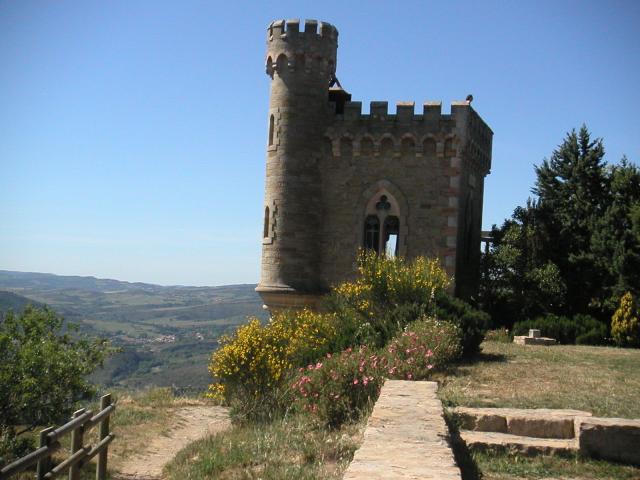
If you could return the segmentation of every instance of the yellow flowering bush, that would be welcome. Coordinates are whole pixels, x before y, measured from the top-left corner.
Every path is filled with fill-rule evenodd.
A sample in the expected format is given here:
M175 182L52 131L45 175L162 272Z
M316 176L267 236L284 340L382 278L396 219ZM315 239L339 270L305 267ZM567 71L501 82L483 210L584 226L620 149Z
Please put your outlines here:
M270 403L278 400L279 389L291 369L313 360L326 352L336 334L334 315L317 313L307 310L294 312L287 311L274 314L270 321L263 325L255 318L250 319L246 324L238 327L234 334L220 338L220 347L212 355L209 367L210 374L218 381L210 386L209 397L221 398L231 403L243 403L256 406L254 401Z
M640 314L636 300L630 291L622 296L619 307L613 315L611 325L611 334L616 343L621 346L631 346L636 347L640 346Z
M420 256L409 262L401 257L388 257L378 255L374 252L367 252L361 251L358 258L358 276L355 281L342 284L335 289L336 293L351 301L352 305L364 312L374 304L389 306L395 306L410 303L417 303L428 306L433 304L436 293L445 290L451 281L437 259L428 259Z
M346 324L351 325L352 345L364 344L381 347L392 337L409 323L422 316L432 314L435 309L436 296L445 291L451 281L437 259L428 259L421 257L408 261L400 257L387 257L377 255L373 252L360 252L358 259L358 277L353 281L344 283L335 288L329 300L328 308L338 315L341 325Z

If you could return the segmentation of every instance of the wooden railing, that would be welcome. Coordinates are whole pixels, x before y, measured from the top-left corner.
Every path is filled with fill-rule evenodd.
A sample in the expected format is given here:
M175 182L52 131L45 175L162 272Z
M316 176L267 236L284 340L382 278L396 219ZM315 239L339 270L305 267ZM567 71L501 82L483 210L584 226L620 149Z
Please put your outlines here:
M89 411L82 409L75 412L72 419L67 423L57 428L50 427L40 432L38 449L6 466L0 470L0 480L5 480L37 464L36 480L42 480L55 478L68 472L68 480L80 480L80 467L98 454L96 469L96 480L106 480L108 450L108 446L114 438L114 434L109 432L109 419L116 406L111 400L111 394L102 396L100 403L100 411L94 415ZM58 439L71 431L71 440L70 455L56 466L52 466L51 455L62 447ZM99 442L94 446L84 444L84 435L99 423Z

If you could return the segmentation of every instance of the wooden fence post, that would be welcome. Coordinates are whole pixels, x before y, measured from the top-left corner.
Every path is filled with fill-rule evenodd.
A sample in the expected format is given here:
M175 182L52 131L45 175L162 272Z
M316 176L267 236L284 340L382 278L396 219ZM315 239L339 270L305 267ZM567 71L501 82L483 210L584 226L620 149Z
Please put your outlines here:
M82 448L83 448L84 438L83 440L84 432L84 426L80 425L78 428L73 430L71 434L71 441L70 452L72 455ZM81 462L70 467L68 476L69 480L80 480L80 472ZM86 410L83 408L78 410L73 414L72 418L76 418L85 412Z
M36 476L37 480L44 480L45 473L48 473L51 467L51 457L52 456L48 455L39 460L37 464L37 474ZM50 446L50 440L47 434L55 429L52 427L48 427L40 432L39 437L39 448L41 447Z
M96 480L106 480L108 451L108 447L105 447L98 455L96 470ZM108 415L100 422L99 433L99 440L101 441L109 435L109 419L110 415ZM107 394L101 397L100 406L100 412L111 405L111 394Z

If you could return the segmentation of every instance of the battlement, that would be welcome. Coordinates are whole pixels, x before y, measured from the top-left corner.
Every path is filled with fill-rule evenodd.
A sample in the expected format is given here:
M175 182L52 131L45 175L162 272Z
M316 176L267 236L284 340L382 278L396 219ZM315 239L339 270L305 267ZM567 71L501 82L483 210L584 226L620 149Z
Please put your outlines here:
M269 76L273 77L274 72L287 70L308 73L334 74L336 66L338 30L329 23L312 20L304 20L304 30L300 30L300 22L297 18L292 20L280 20L272 22L267 29L267 48L266 71Z
M415 102L397 102L395 113L390 112L388 102L384 101L371 101L369 114L362 114L362 101L345 102L343 114L334 114L325 135L331 144L331 150L336 157L342 156L346 151L350 155L357 156L370 154L374 156L387 155L398 157L412 152L420 157L429 153L467 158L476 163L480 172L488 173L491 163L492 131L475 111L467 101L455 101L451 103L451 112L442 114L442 103L438 101L424 101L421 113L415 113ZM335 111L330 104L330 111Z
M311 38L321 37L336 42L338 36L338 32L336 27L326 22L318 22L317 20L309 19L305 20L304 25L304 31L300 30L300 19L291 19L289 20L278 20L271 23L268 28L268 40L271 41L278 37L282 39L284 37L291 41L295 41L300 39L307 40ZM318 25L320 28L318 32Z

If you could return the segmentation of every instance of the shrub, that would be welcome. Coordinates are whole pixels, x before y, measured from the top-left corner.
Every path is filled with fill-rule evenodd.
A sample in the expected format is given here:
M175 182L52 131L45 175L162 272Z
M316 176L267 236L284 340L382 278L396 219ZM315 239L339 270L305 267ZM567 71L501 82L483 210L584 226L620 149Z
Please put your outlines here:
M347 421L358 420L377 398L385 377L396 379L421 380L428 378L433 372L444 368L459 355L460 349L459 339L460 335L459 329L450 323L424 318L415 322L391 341L387 347L381 350L377 350L362 346L356 349L349 348L337 355L328 354L323 360L300 369L292 385L292 389L296 406L302 410L311 414L321 423L332 427L336 427Z
M298 408L311 414L322 424L332 427L337 427L346 422L356 420L368 411L377 398L384 380L386 359L364 345L356 349L349 348L334 356L328 355L320 362L299 369L299 373L292 386L295 403Z
M378 255L373 252L362 252L359 257L358 279L355 283L362 286L363 291L369 292L371 300L380 305L420 304L429 307L433 302L436 293L444 290L449 284L450 280L437 259L427 259L419 256L409 263L403 257L389 257Z
M21 435L41 425L56 423L65 419L74 409L78 401L91 399L95 393L95 388L86 378L113 350L105 340L87 337L79 333L77 325L66 323L63 318L47 307L39 308L28 305L21 314L15 315L10 311L5 318L0 317L0 456L6 461L10 461L12 453L18 457L29 446L29 440L22 440Z
M384 354L387 360L387 375L391 378L414 380L422 380L428 378L434 370L443 369L458 357L461 351L460 340L460 329L451 323L428 318L423 318L408 326L406 330L393 339L385 349Z
M581 344L600 345L606 343L607 330L606 326L591 316L580 314L575 315L572 319L566 317L549 314L549 315L531 320L527 320L515 323L513 329L514 335L524 335L528 334L529 329L537 329L541 330L542 335L554 338L561 344Z
M457 326L460 330L461 334L461 339L462 355L467 356L475 354L479 352L481 344L484 338L484 333L488 328L490 323L490 319L489 315L473 307L464 301L449 295L444 292L441 292L437 295L436 302L435 314L438 319L450 322Z
M326 308L335 312L340 322L351 326L354 344L364 344L380 347L384 345L408 324L433 310L435 296L449 285L449 279L437 260L419 257L410 262L400 257L383 257L371 252L361 252L358 259L358 278L352 282L346 282L335 288L326 304Z
M286 405L286 398L281 389L291 369L323 355L332 344L336 333L334 315L317 313L307 310L295 312L282 312L274 314L271 320L263 326L258 319L251 319L247 324L240 326L232 336L225 336L220 339L220 348L213 353L209 367L210 374L218 381L210 386L210 397L221 397L233 406L237 412L255 418L275 413Z
M624 346L640 347L640 316L638 306L635 298L629 291L621 297L619 307L615 312L612 318L611 327L612 336L617 345Z

